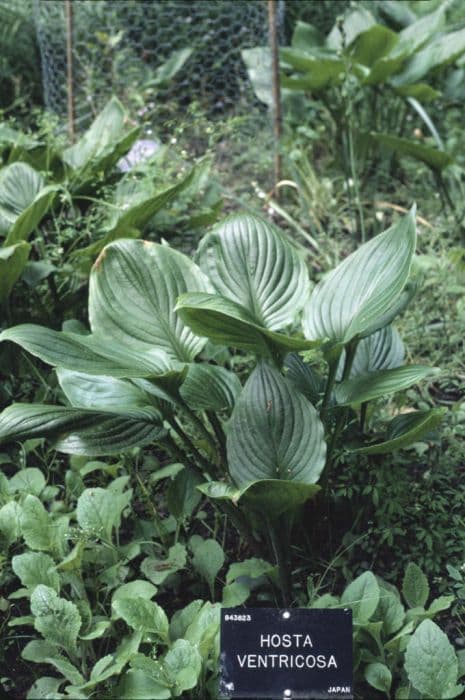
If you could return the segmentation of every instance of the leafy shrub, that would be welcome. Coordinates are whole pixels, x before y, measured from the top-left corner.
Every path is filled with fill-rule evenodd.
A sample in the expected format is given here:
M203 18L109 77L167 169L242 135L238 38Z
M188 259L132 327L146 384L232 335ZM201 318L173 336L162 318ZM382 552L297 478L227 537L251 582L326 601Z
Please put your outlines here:
M415 384L436 371L421 365L402 366L402 344L396 332L387 326L412 296L406 285L415 244L415 221L412 213L384 233L361 247L317 285L310 298L307 271L297 252L278 231L259 218L239 215L227 219L201 241L198 253L199 266L169 246L122 239L103 248L90 277L89 314L92 334L59 332L28 324L3 331L0 339L13 341L57 369L57 377L69 406L15 404L4 411L0 419L1 442L49 436L63 452L97 456L155 443L181 463L189 464L203 492L226 513L252 548L266 558L270 546L280 566L282 596L289 602L292 596L288 545L292 525L287 516L318 493L320 476L325 495L337 444L366 455L388 453L418 440L441 421L443 410L417 411L396 417L387 425L385 439L374 443L365 433L367 403ZM233 371L214 362L207 338L228 358L226 347L242 349L256 358L244 387ZM327 366L326 377L299 357L298 351L317 352ZM361 405L361 434L353 430L354 409ZM298 310L302 310L302 336L295 321ZM281 332L285 328L295 329L292 335Z

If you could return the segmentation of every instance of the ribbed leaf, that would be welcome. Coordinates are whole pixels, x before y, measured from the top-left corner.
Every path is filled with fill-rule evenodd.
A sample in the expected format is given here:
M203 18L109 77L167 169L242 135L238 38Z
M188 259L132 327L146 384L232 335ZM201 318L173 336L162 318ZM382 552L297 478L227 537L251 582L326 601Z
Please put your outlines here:
M350 46L355 39L363 32L367 30L375 24L375 19L371 12L363 6L353 8L344 18L342 32L338 22L336 22L327 38L326 45L334 50L341 50L346 46Z
M418 365L410 365L401 367L363 374L344 381L337 385L335 392L336 400L339 405L347 405L366 402L403 390L431 375L438 373L439 369Z
M2 304L8 297L15 283L21 275L26 265L30 251L30 245L24 241L17 244L0 248L0 304Z
M320 490L320 486L316 484L307 484L300 481L290 481L279 479L263 479L247 484L244 488L239 489L225 482L217 482L211 481L196 487L209 498L219 500L231 500L236 506L240 501L248 508L264 512L270 517L277 517L288 510L293 510L315 496Z
M39 437L51 438L55 440L54 446L60 451L71 454L80 454L88 456L95 456L113 454L137 446L141 446L160 439L164 434L160 413L153 408L134 409L121 406L118 413L46 405L24 404L13 404L0 414L0 443Z
M304 74L297 77L289 77L285 75L281 75L281 83L284 88L295 90L311 90L316 92L326 88L330 85L338 84L342 81L344 74L344 64L342 60L334 54L316 50L315 55L295 48L284 48L280 50L281 60Z
M74 169L82 169L92 161L96 161L100 159L115 147L115 143L123 137L128 114L118 98L112 97L95 119L79 141L65 150L63 156L64 162Z
M438 427L444 417L445 409L441 408L426 411L422 411L405 414L397 417L391 422L388 428L385 441L355 450L355 452L363 454L386 454L409 446L420 440L426 435Z
M137 233L130 237L137 237L147 225L152 218L181 192L187 188L193 181L195 174L195 167L185 178L173 186L144 198L128 208L123 210L116 221L106 233L102 239L76 252L76 257L94 256L98 255L105 246L116 240L129 237L129 233L136 231Z
M136 408L155 407L153 397L131 382L107 376L97 376L60 368L57 372L58 380L63 391L73 407L80 408L110 410L118 411L121 406L128 408Z
M351 46L349 51L351 58L355 61L371 68L377 61L387 55L396 45L399 39L397 34L384 25L374 24L367 30L359 34Z
M243 214L229 217L204 238L199 248L198 256L201 267L208 276L219 294L243 306L250 314L254 322L271 330L278 330L290 324L304 304L309 292L308 272L303 260L296 251L275 228L260 218Z
M407 64L404 71L397 76L392 81L395 86L410 84L417 82L433 69L445 66L453 62L465 52L465 29L462 28L456 31L440 35L429 41L427 45L416 53Z
M236 404L229 426L227 441L228 461L231 475L238 486L242 487L260 479L279 479L312 484L317 482L325 463L326 446L323 435L323 427L314 408L303 395L295 392L289 382L272 366L262 362L252 372Z
M381 370L390 369L397 367L403 364L405 353L403 342L397 330L391 326L387 326L360 341L357 347L350 374L350 378ZM343 351L339 368L338 379L341 379L345 356L345 351Z
M379 318L388 312L398 299L408 279L412 257L415 249L416 237L414 212L412 211L389 229L363 245L348 257L321 282L316 287L304 311L303 323L304 333L307 338L327 340L335 344L341 343L345 344L375 325Z
M241 384L236 375L224 368L206 364L191 364L189 368L185 379L180 390L181 396L192 409L199 410L210 409L216 411L224 409L232 409L238 395L241 391Z
M6 245L12 245L25 239L37 226L50 207L59 187L53 186L45 187L44 178L26 163L18 162L4 168L0 173L0 235L6 236Z
M402 156L406 156L411 157L426 164L434 170L442 170L453 163L453 157L444 151L404 138L388 134L372 132L370 135L373 140L392 151Z
M406 51L410 56L415 52L443 27L445 22L446 5L444 3L436 10L410 23L399 32L399 43L396 47L394 53L400 53L404 55Z
M144 241L121 240L106 246L94 266L90 277L89 313L90 323L93 330L129 347L141 347L163 349L171 359L190 362L197 355L206 343L206 339L197 337L184 324L174 310L177 298L183 293L191 291L208 291L209 285L208 280L198 267L184 255L169 247Z
M228 299L218 295L197 293L181 295L176 306L176 310L185 323L198 335L207 337L214 343L244 349L268 357L274 354L285 354L289 352L310 349L320 344L320 341L308 341L274 332L258 325L247 309Z
M285 359L286 376L299 391L314 405L318 402L320 395L324 388L324 383L322 377L318 374L314 368L304 361L298 353L290 353Z
M180 365L170 360L163 351L156 349L149 350L147 346L128 348L97 336L54 331L34 324L24 324L6 330L0 334L0 341L10 340L50 365L92 374L120 377L150 377L157 376L181 369Z
M26 163L16 162L4 168L0 172L0 234L6 235L20 214L27 209L45 185L43 176Z

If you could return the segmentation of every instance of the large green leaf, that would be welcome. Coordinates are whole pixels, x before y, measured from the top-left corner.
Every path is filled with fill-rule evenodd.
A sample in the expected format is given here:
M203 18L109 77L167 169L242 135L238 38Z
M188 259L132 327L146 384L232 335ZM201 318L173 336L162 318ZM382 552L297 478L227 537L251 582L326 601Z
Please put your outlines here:
M253 47L255 48L244 49L240 52L246 67L249 79L251 83L256 96L259 100L270 107L273 105L271 74L271 54L268 47Z
M176 306L176 310L185 323L198 335L208 337L213 343L235 347L269 357L274 355L314 348L321 341L310 341L289 336L269 330L257 324L252 316L246 308L222 296L203 293L190 293L181 295Z
M193 48L187 47L182 49L176 50L171 53L167 60L158 66L153 77L144 84L144 89L151 86L159 86L171 81L182 68L193 52Z
M2 248L0 248L0 305L7 299L15 283L21 275L26 265L29 255L31 247L28 243L21 241L20 243Z
M66 149L63 153L63 161L74 170L81 170L90 165L104 170L111 164L117 161L121 154L121 145L124 144L124 152L130 148L140 130L132 130L129 134L125 134L128 115L125 109L118 99L113 96L77 143Z
M377 133L373 132L369 135L373 140L392 151L402 156L411 157L424 163L434 170L440 171L452 164L454 160L452 156L444 151L405 138L383 133Z
M42 176L26 163L17 162L5 167L0 173L0 235L6 236L6 245L11 245L25 239L37 226L50 207L58 190L54 185L46 187Z
M335 344L345 344L355 337L363 334L369 329L376 330L376 324L382 316L388 312L398 300L407 281L416 242L415 216L413 210L389 229L361 246L323 279L316 287L304 311L303 322L304 333L307 338L325 340Z
M440 408L424 411L419 411L402 415L393 419L388 428L385 441L357 449L355 452L363 454L386 454L409 446L420 440L436 428L443 420L446 409Z
M37 585L31 596L31 611L35 619L34 623L36 630L42 634L46 641L64 648L70 654L76 654L76 643L81 623L81 618L77 607L71 602L63 599L58 596L55 590L45 585Z
M237 376L228 370L218 366L206 364L191 364L180 390L181 395L188 405L195 410L210 410L219 411L223 409L232 409L241 390L241 385Z
M323 427L313 406L303 395L294 391L292 385L272 366L262 361L251 374L236 404L229 426L227 440L227 450L230 473L237 485L243 487L262 479L279 479L312 484L317 482L325 463L326 447L323 434Z
M239 503L244 504L248 510L255 510L270 517L275 518L289 510L294 511L299 506L311 499L320 491L320 486L316 484L307 484L300 481L291 481L279 479L262 479L247 484L242 488L238 488L226 482L210 481L196 487L210 499L231 501L235 506Z
M20 214L28 208L38 194L45 186L44 179L41 174L25 163L18 162L10 165L4 168L0 171L0 234L6 235Z
M139 235L155 215L192 183L195 175L195 168L186 177L176 184L162 191L143 198L131 206L127 207L123 205L122 209L116 220L106 232L102 239L76 252L76 257L90 256L92 257L98 255L104 247L112 242L121 238L128 238L131 232L131 238Z
M304 51L308 51L313 48L318 47L324 47L324 37L315 26L309 23L298 20L295 25L292 37L291 44L293 48L299 49Z
M183 293L209 290L209 282L199 268L183 254L165 245L154 244L146 241L120 240L105 247L93 268L90 280L89 307L90 324L93 330L129 347L144 347L148 350L153 348L162 349L172 359L190 362L206 344L206 339L197 337L184 324L174 310L177 298Z
M141 446L160 439L165 434L159 412L153 408L139 409L120 407L118 413L58 406L27 404L17 404L10 406L0 414L0 443L39 437L53 438L56 449L66 453L93 456L113 454L137 446Z
M333 50L342 50L345 46L349 47L356 38L362 33L366 31L376 23L372 13L363 6L358 6L350 11L344 18L342 27L341 29L337 20L326 40L326 45Z
M154 405L154 401L150 395L131 382L106 376L91 375L61 368L57 372L58 380L63 391L73 407L91 409L113 410L117 412L122 405L128 408L143 408Z
M353 60L371 68L378 60L389 54L396 45L399 39L397 34L385 26L378 24L374 24L366 30L358 35L350 47L349 52Z
M303 74L297 77L293 76L281 75L281 83L282 87L292 90L305 90L317 92L331 85L338 84L343 81L344 71L344 62L334 54L316 50L315 55L294 48L282 48L280 52L281 60Z
M336 401L340 405L348 405L370 401L405 389L421 381L428 376L435 374L441 370L421 365L408 365L400 367L362 374L344 381L337 385L335 392Z
M393 85L397 86L416 83L432 70L448 65L453 62L463 54L465 50L465 29L462 28L456 31L440 35L429 41L426 46L413 55L402 72L394 77L392 80Z
M457 697L463 692L464 686L457 686L458 668L458 660L453 647L446 636L432 620L424 620L419 626L409 641L405 655L405 667L410 683L421 693L423 697L444 699Z
M292 323L296 315L303 306L309 293L309 284L308 273L303 260L294 248L285 240L277 229L258 217L243 214L229 217L204 238L199 247L198 256L200 265L211 281L219 294L246 308L256 323L272 330L278 330Z
M0 332L0 342L8 340L16 343L29 352L50 365L91 374L119 377L154 377L180 370L181 366L169 359L163 351L158 349L149 349L147 345L130 347L122 346L102 336L88 335L56 331L33 324L23 324Z
M290 353L285 360L286 376L303 395L314 405L319 401L320 395L324 389L324 383L323 379L318 373L310 364L306 363L298 353Z
M399 43L395 48L394 53L411 55L424 45L428 40L444 26L446 10L445 2L434 11L410 23L399 32Z
M403 364L405 353L403 342L397 330L392 326L386 326L367 337L363 339L358 343L350 374L350 378L381 370L390 369L397 367ZM338 379L342 378L342 372L344 364L345 350L341 358Z

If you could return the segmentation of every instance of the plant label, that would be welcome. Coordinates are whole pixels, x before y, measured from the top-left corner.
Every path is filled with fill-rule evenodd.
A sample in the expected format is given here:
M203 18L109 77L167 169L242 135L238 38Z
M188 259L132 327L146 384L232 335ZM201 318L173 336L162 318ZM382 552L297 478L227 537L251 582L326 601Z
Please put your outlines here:
M310 698L314 699L339 698L349 699L353 697L352 622L351 609L333 610L249 608L223 608L221 614L220 696L224 698L264 698L277 699Z

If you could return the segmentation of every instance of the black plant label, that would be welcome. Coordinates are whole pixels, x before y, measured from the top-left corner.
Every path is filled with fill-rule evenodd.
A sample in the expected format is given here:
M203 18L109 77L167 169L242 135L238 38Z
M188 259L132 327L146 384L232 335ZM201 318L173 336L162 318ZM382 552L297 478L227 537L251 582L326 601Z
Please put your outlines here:
M306 698L311 699L342 698L353 698L352 610L348 609L332 610L249 608L223 608L221 614L220 696L224 698L258 698L281 699Z

